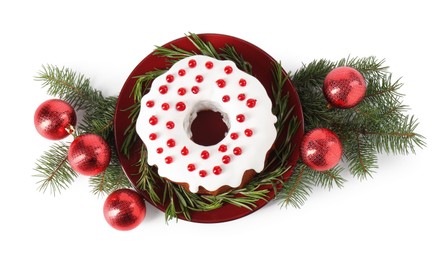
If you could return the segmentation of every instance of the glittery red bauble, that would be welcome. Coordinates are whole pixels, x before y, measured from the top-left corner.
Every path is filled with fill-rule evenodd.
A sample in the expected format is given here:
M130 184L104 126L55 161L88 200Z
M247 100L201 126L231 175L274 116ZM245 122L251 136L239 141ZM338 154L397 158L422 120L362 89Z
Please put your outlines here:
M94 134L85 134L77 137L74 140L71 144L68 151L68 160L73 170L81 174L88 176L93 176L97 175L102 172L106 169L110 162L110 157L111 153L109 145L106 142L101 136Z
M317 128L312 130L305 135L302 141L300 149L301 151L301 157L304 163L313 170L322 171L328 170L336 166L340 160L342 156L342 146L340 141L338 137L335 133L330 130L326 128Z
M142 196L135 191L130 189L121 189L113 192L108 196L104 203L103 212L105 218L109 225L118 230L126 231L134 228L138 226L143 220L146 214L146 206Z
M365 95L366 91L366 85L365 80L361 73L353 68L349 67L339 67L334 69L326 76L324 81L323 90L325 97L328 101L333 107L342 108L350 108L355 106L362 101Z
M70 134L70 128L75 127L76 123L76 115L75 111L71 105L64 101L59 99L51 99L42 103L36 110L34 114L34 124L39 134L48 139L53 140L60 140L66 137Z

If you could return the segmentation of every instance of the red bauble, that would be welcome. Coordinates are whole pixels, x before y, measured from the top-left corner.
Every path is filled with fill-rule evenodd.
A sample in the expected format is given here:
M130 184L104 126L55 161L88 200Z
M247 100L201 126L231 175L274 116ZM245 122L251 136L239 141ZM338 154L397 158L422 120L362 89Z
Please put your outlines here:
M330 169L336 166L340 160L342 156L342 145L338 137L335 133L330 130L326 128L316 128L307 133L302 140L300 149L301 151L301 157L304 163L309 167L314 170L321 171L325 171Z
M68 151L68 160L73 170L81 174L88 176L93 176L97 175L102 172L106 169L110 162L110 158L111 154L110 148L106 141L100 136L95 134L85 134L77 137L74 140L71 144Z
M121 189L113 192L108 196L104 203L103 212L105 218L109 225L118 230L126 231L133 229L139 225L143 220L146 214L146 206L144 201L140 194L133 190L129 189Z
M325 78L323 88L324 96L333 107L342 108L350 108L355 106L362 101L365 95L366 91L366 83L364 78L360 72L353 68L349 67L337 67L330 72Z
M68 103L62 100L58 99L51 99L42 103L36 110L34 114L34 124L39 134L48 139L53 140L60 140L68 136L71 132L71 128L75 127L77 118L75 111L72 106Z

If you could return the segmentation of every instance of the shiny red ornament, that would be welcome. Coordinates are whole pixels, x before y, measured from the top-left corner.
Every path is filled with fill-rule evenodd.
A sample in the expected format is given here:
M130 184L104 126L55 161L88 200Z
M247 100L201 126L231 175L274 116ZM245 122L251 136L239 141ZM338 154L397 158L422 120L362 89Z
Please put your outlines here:
M103 208L103 212L105 219L110 226L118 230L125 231L131 230L140 225L145 217L146 213L146 207L145 202L141 195L135 191L130 189L120 189L111 193L105 200Z
M62 100L58 99L51 99L46 101L39 105L34 114L34 124L38 133L44 137L51 140L60 140L68 136L73 130L76 124L77 119L75 111L73 107L68 103Z
M302 161L309 167L314 170L321 171L325 171L330 169L336 166L339 162L342 156L343 148L338 136L333 132L326 128L316 128L305 134L301 143L300 149Z
M105 170L108 166L110 162L111 152L110 148L106 141L100 136L95 134L86 134L76 137L71 144L68 151L68 160L73 170L83 175L90 176L94 176L99 174Z
M333 107L346 109L347 108L351 108L355 106L361 102L365 96L366 90L366 83L364 78L360 72L353 68L349 67L337 67L327 74L324 80L323 89L324 96L327 100Z

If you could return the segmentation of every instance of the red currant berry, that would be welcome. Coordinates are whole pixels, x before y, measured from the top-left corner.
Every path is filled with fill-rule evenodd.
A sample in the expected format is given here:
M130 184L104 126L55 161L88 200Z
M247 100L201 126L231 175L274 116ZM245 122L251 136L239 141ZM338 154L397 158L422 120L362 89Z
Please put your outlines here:
M197 94L199 91L199 87L195 86L193 86L191 90L193 94Z
M233 150L233 154L236 155L241 155L242 153L242 149L239 147L235 147Z
M201 152L201 158L204 159L208 159L210 155L208 151L204 150Z
M151 118L150 116L149 123L152 125L156 125L158 122L158 120L156 116L152 116Z
M205 170L201 170L200 172L199 170L199 176L202 177L206 177L207 173Z
M178 95L182 96L186 94L186 89L184 88L179 88L178 91Z
M215 175L217 175L221 174L222 170L223 169L219 166L217 166L213 167L213 170L212 170Z
M163 85L159 87L159 93L164 95L165 94L168 92L168 87L165 85Z
M241 87L245 87L247 85L247 81L245 79L241 79L239 80L239 84Z
M195 170L196 168L194 164L188 164L187 169L189 170L187 171L191 171L190 172Z
M220 88L224 88L226 85L226 81L222 79L218 79L216 82L217 86Z
M189 59L188 66L191 68L195 68L197 64L196 60L192 59L190 61Z
M186 108L186 106L184 102L178 102L176 105L176 109L179 111L184 111Z
M172 148L173 147L176 145L176 141L175 143L174 139L170 139L166 141L168 142L166 143L168 147Z
M187 147L185 146L184 146L181 151L181 154L184 156L188 155L189 151Z
M222 152L226 152L227 150L227 146L222 144L222 145L219 146L218 151Z
M174 76L170 74L166 76L166 80L168 83L172 83L174 80Z
M184 76L186 73L187 72L183 69L181 69L178 71L178 75L180 76Z
M214 65L213 62L209 61L208 60L205 64L205 67L208 69L212 69Z
M256 103L256 99L248 99L246 105L250 108L251 108L255 107Z
M152 100L150 100L146 102L146 106L150 108L154 106L155 102Z
M165 156L165 163L167 164L171 164L173 162L173 158L171 156L167 156L166 158Z
M202 75L198 75L195 77L195 81L199 83L203 82L204 79Z
M231 158L227 155L226 155L222 157L222 161L224 164L228 164L230 162Z
M166 124L166 127L169 129L173 129L175 126L174 122L170 121L169 120Z

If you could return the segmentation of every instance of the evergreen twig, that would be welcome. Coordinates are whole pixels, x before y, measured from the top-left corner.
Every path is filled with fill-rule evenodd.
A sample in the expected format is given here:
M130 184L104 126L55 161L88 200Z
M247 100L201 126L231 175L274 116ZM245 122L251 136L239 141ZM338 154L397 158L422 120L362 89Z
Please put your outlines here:
M75 110L87 110L94 107L97 102L101 102L103 98L101 91L93 89L90 85L90 80L83 75L79 74L68 68L62 67L62 68L52 65L42 66L42 69L34 79L38 81L42 81L42 86L47 88L47 92L49 95L57 97L64 100L72 105Z
M302 67L294 73L291 79L299 94L303 110L305 129L308 131L315 128L324 127L331 129L339 136L343 145L344 158L347 162L349 172L354 176L360 179L364 179L372 175L378 168L378 153L407 154L425 146L424 137L415 132L418 123L415 117L407 115L408 107L402 104L403 95L399 91L403 84L398 80L393 80L384 60L379 60L374 57L348 58L333 62L323 59L314 61ZM323 93L322 88L324 79L331 70L340 66L350 66L361 72L367 82L367 91L364 100L353 109L338 109L329 107ZM285 183L285 187L279 195L282 205L292 205L299 208L303 204L312 191L314 186L321 186L325 188L342 187L345 180L339 175L344 169L340 165L326 172L317 172L307 167L300 161L289 181Z
M130 187L130 183L119 165L114 141L113 122L117 97L109 97L105 98L100 91L93 89L90 85L90 81L83 75L77 73L67 68L59 68L53 65L45 65L35 78L38 81L42 81L42 86L47 88L48 94L64 100L72 105L77 112L83 110L83 118L75 130L74 137L84 133L93 133L102 136L110 146L112 151L111 156L111 162L108 168L98 176L92 177L88 180L94 194L103 194L108 193L119 188ZM46 152L41 157L37 162L36 170L41 173L35 176L39 178L40 190L44 192L49 188L52 193L58 193L69 186L77 175L71 168L67 160L68 144L61 143L53 146Z
M61 193L61 191L68 188L74 181L78 177L77 173L72 170L67 160L68 145L62 142L55 143L37 160L35 170L39 173L32 176L36 177L40 179L37 183L39 186L39 191L45 192L48 188L51 194Z

